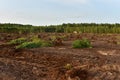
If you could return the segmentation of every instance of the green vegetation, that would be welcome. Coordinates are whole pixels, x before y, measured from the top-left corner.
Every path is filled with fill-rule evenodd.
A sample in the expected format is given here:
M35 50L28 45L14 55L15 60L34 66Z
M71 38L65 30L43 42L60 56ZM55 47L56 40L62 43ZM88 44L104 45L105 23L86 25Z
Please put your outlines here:
M68 24L57 25L43 26L35 26L29 25L13 24L0 24L0 32L14 33L12 32L21 34L32 33L47 32L53 32L64 33L62 32L67 33L74 33L72 32L76 31L80 33L120 33L120 24L109 24L105 23L107 24L102 24L88 23L72 24L68 23Z
M16 48L16 49L27 48L32 48L45 47L49 47L53 46L52 43L42 40L36 37L32 37L31 39L21 38L17 38L19 39L12 40L9 42L8 43L8 44L12 44L17 45Z
M69 70L72 69L73 66L70 64L66 64L64 67L64 68Z
M36 48L41 47L42 43L43 42L24 42L26 43L22 43L21 45L16 46L16 49L27 48Z
M65 37L63 36L50 36L51 41L55 41L57 38L58 40L58 38L63 40Z
M53 46L52 43L53 42L47 41L42 40L35 36L31 38L30 41L35 42L41 42L41 44L42 42L41 47L49 47Z
M72 45L73 45L73 48L91 48L92 47L90 41L86 39L81 39L83 40L75 40Z
M42 44L42 47L50 47L54 45L50 42L45 42L45 40Z
M12 44L16 45L17 44L21 44L27 41L27 39L25 38L17 38L19 39L12 40L9 42L8 43L8 44Z
M58 36L50 36L51 41L55 41L57 37Z
M35 39L32 41L23 43L17 46L16 45L16 49L26 48L31 49L29 48L33 48L46 47L51 47L53 45L49 42L47 42L39 39Z

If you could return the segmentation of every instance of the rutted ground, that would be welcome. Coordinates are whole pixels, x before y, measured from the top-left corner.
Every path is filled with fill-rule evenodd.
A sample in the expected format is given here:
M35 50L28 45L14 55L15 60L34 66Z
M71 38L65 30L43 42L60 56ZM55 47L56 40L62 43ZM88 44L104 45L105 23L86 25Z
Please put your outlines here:
M29 49L25 49L17 50L12 46L3 44L4 43L5 43L10 40L8 39L16 38L17 36L12 37L10 34L10 36L6 36L8 34L4 34L3 39L0 41L2 44L1 46L0 44L0 80L80 80L120 80L120 45L116 44L116 41L119 41L119 39L114 39L119 36L120 36L119 34L109 35L100 35L86 34L74 35L70 35L68 40L64 41L63 42L64 45L63 46L55 47L43 48ZM79 38L80 39L81 37L85 37L91 40L93 47L94 48L88 49L90 48L84 49L73 49L71 46L72 41ZM67 64L71 64L73 68L70 70L66 69L65 66ZM47 39L48 35L47 37L44 37L44 39ZM2 33L1 37L3 35ZM49 34L44 35L45 36ZM4 38L5 35L6 38Z

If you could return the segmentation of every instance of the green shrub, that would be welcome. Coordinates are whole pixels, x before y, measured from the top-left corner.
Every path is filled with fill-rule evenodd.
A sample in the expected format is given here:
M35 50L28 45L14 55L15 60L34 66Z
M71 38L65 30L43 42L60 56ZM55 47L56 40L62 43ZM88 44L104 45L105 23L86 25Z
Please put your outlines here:
M8 44L12 44L17 45L16 48L16 49L27 48L32 48L45 47L49 47L53 46L52 43L53 42L48 42L40 39L36 37L33 37L29 39L24 38L20 38L13 40L12 39L9 43L8 41Z
M53 44L49 42L43 42L42 45L42 47L49 47L53 46Z
M16 49L26 48L30 48L28 49L33 48L37 48L42 46L42 42L40 41L36 42L32 41L34 42L27 42L23 43L20 45L16 46Z
M74 41L72 45L74 49L75 48L91 48L92 47L90 41L86 39L81 39L83 40L78 40Z
M30 41L39 41L40 39L36 36L32 36L30 39Z
M33 41L23 43L17 46L16 45L16 49L26 48L30 48L28 49L33 48L46 47L51 47L53 45L49 42L46 42L42 40L38 39L34 39Z
M32 42L41 42L42 43L41 47L51 47L52 45L52 43L42 40L38 38L32 38Z
M17 38L19 39L12 40L9 42L7 43L10 44L21 44L27 41L27 39L25 38Z

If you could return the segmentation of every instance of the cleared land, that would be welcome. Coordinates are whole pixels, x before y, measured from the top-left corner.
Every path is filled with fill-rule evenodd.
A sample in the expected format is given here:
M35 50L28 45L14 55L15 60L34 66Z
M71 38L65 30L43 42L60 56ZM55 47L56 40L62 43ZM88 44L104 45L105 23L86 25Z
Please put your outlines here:
M120 34L91 34L85 33L77 34L53 33L49 33L29 34L16 34L0 33L0 80L79 80L78 77L81 80L120 80ZM49 40L50 35L51 36L67 36L62 40L63 44L59 46L49 47L30 49L20 49L16 50L14 45L7 45L6 42L10 41L10 40L22 37L29 37L33 35L37 36L36 35L45 40ZM93 47L94 48L74 49L72 47L72 42L77 39L83 39L81 38L86 38L90 40ZM72 67L71 69L67 69L65 65L70 64L67 67Z

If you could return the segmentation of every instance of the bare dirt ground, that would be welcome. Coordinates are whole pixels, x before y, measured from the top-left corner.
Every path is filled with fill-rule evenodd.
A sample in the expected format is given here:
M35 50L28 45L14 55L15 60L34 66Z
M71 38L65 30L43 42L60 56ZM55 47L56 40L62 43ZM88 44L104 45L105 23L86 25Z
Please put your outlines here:
M14 34L0 33L0 80L120 80L120 44L117 44L117 42L120 42L120 34L78 34L80 35L72 34L56 34L59 35L67 35L67 39L63 41L63 45L61 46L43 48L29 49L25 49L17 50L11 45L6 45L5 43L12 39L14 39L22 36L30 36L28 35L22 35ZM93 48L78 49L74 49L72 48L72 44L73 40L80 39L82 38L86 38L90 40L93 46ZM47 40L47 38L51 35L55 35L53 34L46 34L41 33L39 34L42 38ZM69 64L73 67L70 69L65 68L65 64L66 65Z

